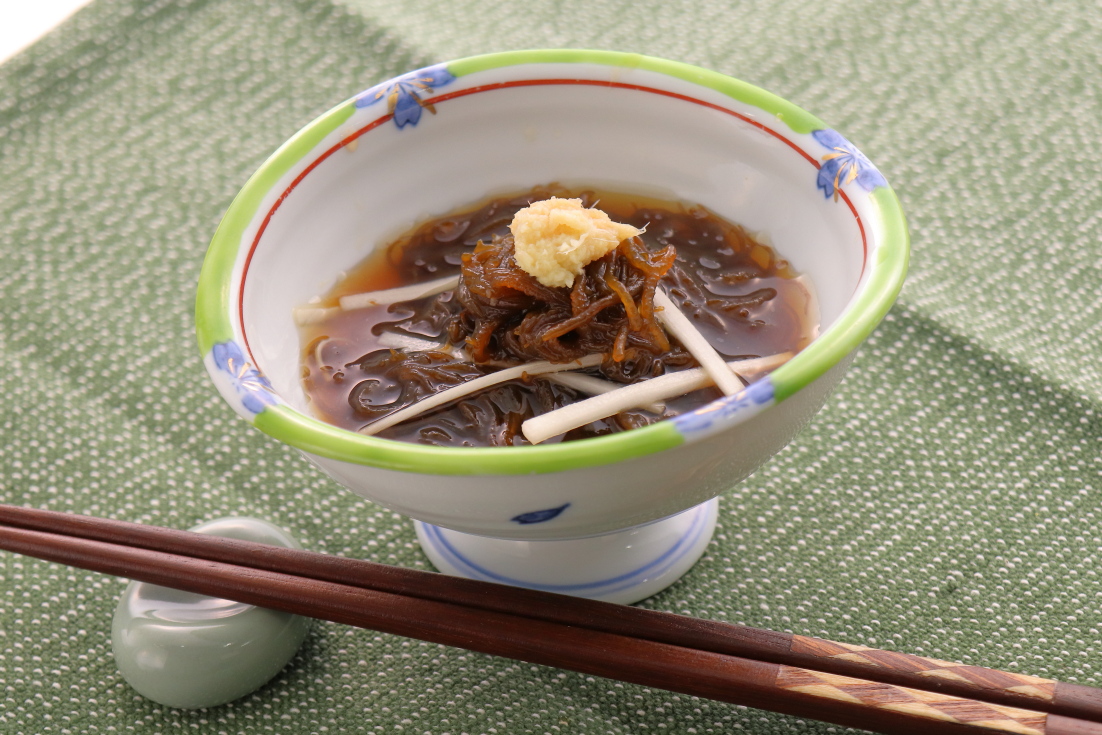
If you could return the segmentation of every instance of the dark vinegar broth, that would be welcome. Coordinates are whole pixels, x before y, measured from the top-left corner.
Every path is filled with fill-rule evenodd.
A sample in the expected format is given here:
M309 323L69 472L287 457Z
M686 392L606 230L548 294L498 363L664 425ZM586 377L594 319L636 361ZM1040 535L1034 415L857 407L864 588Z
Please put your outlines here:
M498 198L421 224L344 275L318 306L336 306L342 296L428 281L459 273L463 256L480 243L507 236L516 211L551 196L582 199L584 206L597 206L614 220L646 230L640 237L650 251L673 245L677 252L675 264L660 281L668 295L726 360L761 357L804 348L811 330L807 322L807 293L787 262L744 230L701 207L612 192L549 187L514 196ZM318 418L353 431L422 397L493 371L496 367L460 360L445 349L404 356L388 347L396 336L446 345L450 327L462 307L452 291L419 300L341 312L327 320L301 328L303 386ZM383 438L444 446L502 446L527 444L519 430L522 420L589 397L544 377L511 381L458 400L378 433ZM591 437L634 428L685 412L721 396L717 389L709 388L666 401L662 415L637 408L574 430L549 442ZM672 339L674 355L665 362L665 370L696 366L695 361Z

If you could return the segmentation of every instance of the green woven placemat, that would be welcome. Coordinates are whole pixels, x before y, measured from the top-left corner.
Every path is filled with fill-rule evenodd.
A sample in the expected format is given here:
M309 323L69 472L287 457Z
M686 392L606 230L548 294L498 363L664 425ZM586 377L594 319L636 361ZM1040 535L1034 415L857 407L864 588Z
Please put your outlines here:
M0 68L0 458L3 501L178 527L229 514L256 515L288 528L310 549L427 569L408 521L345 493L292 452L247 427L216 396L198 361L191 314L194 287L207 243L229 200L255 167L287 136L331 105L396 72L472 53L525 47L580 46L642 52L707 66L765 87L818 114L869 154L899 192L913 228L914 266L899 305L862 351L838 393L790 447L722 500L720 526L706 556L688 576L645 606L1102 686L1100 629L1102 328L1102 110L1096 78L1102 63L1102 12L1089 3L779 2L405 2L133 2L98 0L59 30ZM0 553L0 733L615 733L838 732L840 728L326 624L317 625L293 663L265 689L229 705L195 713L165 709L139 697L119 676L110 654L110 617L124 581Z

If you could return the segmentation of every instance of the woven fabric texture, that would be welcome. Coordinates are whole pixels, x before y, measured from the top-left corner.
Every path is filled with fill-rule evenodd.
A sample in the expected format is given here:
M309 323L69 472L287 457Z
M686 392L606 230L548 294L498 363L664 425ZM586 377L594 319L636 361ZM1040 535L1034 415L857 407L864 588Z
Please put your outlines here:
M703 559L685 578L643 606L1102 687L1102 191L1101 8L1096 2L797 0L670 3L661 1L323 0L98 0L0 71L0 501L183 528L231 513L261 517L290 530L308 549L427 569L409 521L346 493L291 451L238 420L213 391L197 355L192 314L194 288L208 241L236 189L278 144L317 114L377 81L424 64L495 50L543 47L607 48L673 58L728 73L788 98L841 130L876 163L899 193L911 224L912 270L899 302L864 348L830 403L784 452L722 498L718 533ZM141 698L120 677L110 651L110 620L125 581L3 553L0 557L0 733L445 733L828 733L844 729L320 622L285 672L251 696L211 710L174 711Z

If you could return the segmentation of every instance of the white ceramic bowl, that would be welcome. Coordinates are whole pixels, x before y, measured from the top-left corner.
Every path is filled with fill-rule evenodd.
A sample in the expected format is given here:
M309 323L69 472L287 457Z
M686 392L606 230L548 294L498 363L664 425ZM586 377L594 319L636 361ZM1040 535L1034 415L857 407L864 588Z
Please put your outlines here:
M518 540L489 554L512 554L523 568L550 548L529 542L644 533L638 527L695 508L727 491L784 446L816 412L841 378L858 347L889 309L903 281L908 257L907 229L897 198L868 159L816 117L758 88L723 75L683 64L635 55L589 51L531 51L474 57L415 71L374 87L326 113L287 141L246 183L217 230L202 272L197 301L197 333L208 371L228 403L255 427L296 448L355 493L427 524L418 530L432 559L448 571L587 595L587 582L552 582L563 575L553 569L533 582L516 565L496 570L458 548L464 534ZM324 424L310 415L300 382L300 344L291 309L328 290L338 274L419 221L492 196L552 182L656 195L698 203L769 238L776 250L816 284L822 317L821 336L793 360L747 390L670 421L615 435L547 446L473 449L420 446L364 436ZM689 512L664 558L696 554L711 533ZM666 565L636 557L596 582Z

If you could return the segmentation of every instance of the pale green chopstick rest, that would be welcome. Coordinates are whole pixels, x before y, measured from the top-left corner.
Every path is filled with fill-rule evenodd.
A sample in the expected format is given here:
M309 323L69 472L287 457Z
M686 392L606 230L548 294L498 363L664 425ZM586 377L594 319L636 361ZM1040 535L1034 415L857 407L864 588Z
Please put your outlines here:
M290 661L309 632L310 618L139 582L130 582L120 600L113 619L112 644L115 660L124 678L139 694L168 707L192 709L216 706L244 696L268 682ZM282 529L260 520L243 517L227 517L208 522L189 529L194 532L300 549L299 543Z

